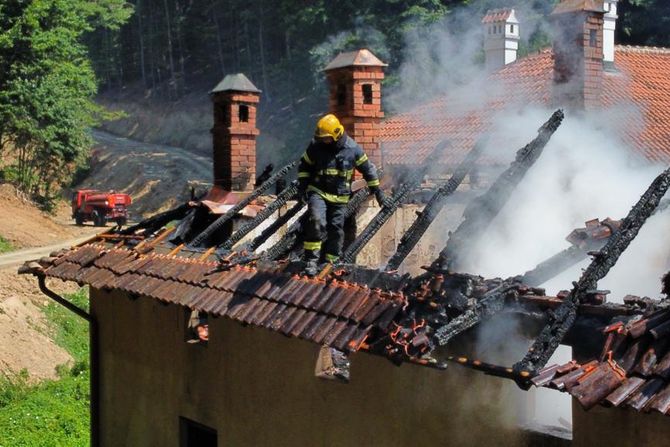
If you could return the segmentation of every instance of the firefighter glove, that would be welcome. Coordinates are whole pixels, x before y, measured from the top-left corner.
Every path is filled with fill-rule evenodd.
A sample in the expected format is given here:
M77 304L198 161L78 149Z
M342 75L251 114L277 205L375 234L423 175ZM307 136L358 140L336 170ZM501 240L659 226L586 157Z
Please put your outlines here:
M308 182L306 181L300 181L298 185L297 200L301 201L303 203L307 203L307 190Z
M380 207L384 207L387 203L387 198L383 191L379 188L375 189L374 193L376 200Z

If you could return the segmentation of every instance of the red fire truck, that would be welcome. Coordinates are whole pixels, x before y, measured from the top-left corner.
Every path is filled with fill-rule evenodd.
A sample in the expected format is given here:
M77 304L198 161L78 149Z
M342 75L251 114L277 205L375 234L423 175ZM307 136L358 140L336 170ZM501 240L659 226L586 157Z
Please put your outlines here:
M87 221L92 221L95 226L105 226L108 221L113 221L120 225L124 225L128 219L128 212L127 208L132 202L129 195L113 191L105 192L87 189L74 192L72 196L72 217L75 221L77 225L82 225Z

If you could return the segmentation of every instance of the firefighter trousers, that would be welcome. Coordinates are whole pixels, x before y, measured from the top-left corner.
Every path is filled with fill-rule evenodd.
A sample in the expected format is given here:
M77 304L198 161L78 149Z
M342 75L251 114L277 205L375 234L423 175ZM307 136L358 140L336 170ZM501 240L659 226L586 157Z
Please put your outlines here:
M338 260L341 254L344 240L344 225L346 204L340 204L328 202L316 192L311 192L308 197L308 216L307 225L304 235L304 258L306 262L313 261L319 262L321 257L322 242L326 261L334 262Z

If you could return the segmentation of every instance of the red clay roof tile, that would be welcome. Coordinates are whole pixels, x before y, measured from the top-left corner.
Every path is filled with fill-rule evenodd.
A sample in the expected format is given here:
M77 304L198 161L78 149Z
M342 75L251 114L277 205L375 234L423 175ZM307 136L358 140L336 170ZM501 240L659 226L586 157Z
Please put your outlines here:
M420 164L438 142L446 138L451 142L449 148L442 156L440 163L453 166L470 150L483 132L491 127L496 115L504 109L532 106L551 107L553 68L553 55L550 48L508 65L489 77L490 91L484 104L474 107L468 103L469 99L452 95L445 95L387 120L382 125L381 139L384 163L391 165L409 165ZM640 155L653 162L670 163L670 49L616 46L616 71L605 71L603 75L602 108L607 111L611 126L622 140ZM507 163L507 160L497 159L494 152L481 162L487 164Z

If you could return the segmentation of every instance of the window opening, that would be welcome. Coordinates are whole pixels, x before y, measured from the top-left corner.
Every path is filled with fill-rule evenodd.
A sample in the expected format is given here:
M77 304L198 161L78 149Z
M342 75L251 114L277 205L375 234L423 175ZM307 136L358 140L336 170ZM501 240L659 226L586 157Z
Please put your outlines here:
M239 123L240 122L248 122L249 120L249 107L246 105L239 105L238 112Z
M363 84L362 87L363 99L363 103L366 104L372 104L373 102L373 98L372 85L370 84Z
M512 23L510 26L510 32L513 33L514 33L514 26Z
M180 417L180 447L217 447L217 431L211 428L206 426L182 417Z
M596 47L597 45L597 31L591 28L589 38L590 36L590 46L592 47Z

